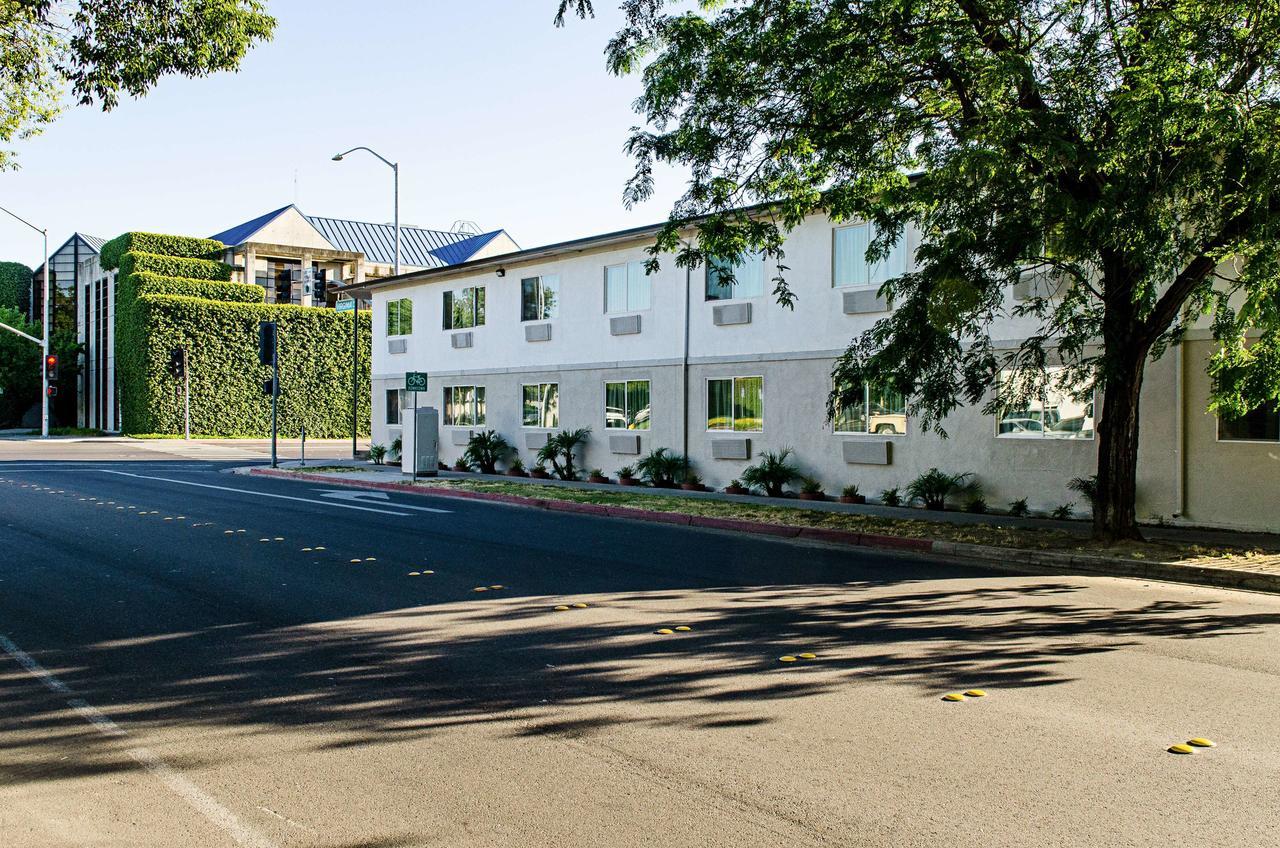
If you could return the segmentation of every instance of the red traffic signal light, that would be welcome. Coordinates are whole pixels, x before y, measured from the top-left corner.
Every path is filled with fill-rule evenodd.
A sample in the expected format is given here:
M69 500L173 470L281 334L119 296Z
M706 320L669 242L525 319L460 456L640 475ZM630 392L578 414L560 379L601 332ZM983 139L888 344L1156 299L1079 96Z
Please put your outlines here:
M56 386L49 386L46 391L49 398L53 398L57 396L58 390Z
M46 378L50 381L57 380L58 372L59 359L57 354L49 354L45 356L45 370Z

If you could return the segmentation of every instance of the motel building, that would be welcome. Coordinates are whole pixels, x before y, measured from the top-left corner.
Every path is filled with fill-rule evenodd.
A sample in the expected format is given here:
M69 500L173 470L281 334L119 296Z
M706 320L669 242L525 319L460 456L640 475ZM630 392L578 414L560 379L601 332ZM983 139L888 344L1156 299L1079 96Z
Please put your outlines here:
M227 246L221 259L233 267L232 281L254 283L264 288L266 303L337 308L337 288L393 274L395 229L393 225L305 215L296 205L288 205L209 236ZM79 425L110 431L119 431L121 418L115 368L115 303L119 271L102 269L98 252L105 240L77 234L50 257L51 285L85 349L77 403ZM445 231L401 225L401 268L413 272L515 251L519 247L504 230L481 232L473 224Z
M1080 516L1089 509L1067 486L1069 479L1094 473L1100 397L1082 402L1052 393L1025 408L994 417L968 406L946 420L947 440L925 430L908 414L902 396L865 386L862 401L829 424L824 413L833 362L850 341L887 313L879 284L909 268L916 240L909 231L894 255L872 266L864 258L871 224L838 225L816 215L788 234L785 245L788 281L798 297L793 311L778 304L770 293L776 269L758 255L735 267L732 287L718 283L715 267L683 270L667 255L654 275L643 270L656 225L475 259L367 282L351 289L373 301L373 442L388 445L403 434L407 455L413 397L404 391L406 372L428 372L431 384L416 402L440 410L440 461L453 465L473 432L492 428L516 446L527 468L550 434L561 429L592 428L578 466L609 474L661 446L687 455L705 484L722 488L765 450L792 448L801 471L833 494L853 482L874 501L882 490L905 485L928 468L974 473L993 507L1025 497L1034 511L1072 503ZM1280 415L1273 405L1234 422L1206 413L1209 384L1204 368L1214 346L1207 329L1198 329L1148 368L1144 385L1138 509L1141 520L1259 530L1280 530ZM1036 329L1034 319L1012 317L1013 306L1046 286L1033 278L1009 294L1009 316L992 336L1010 346Z

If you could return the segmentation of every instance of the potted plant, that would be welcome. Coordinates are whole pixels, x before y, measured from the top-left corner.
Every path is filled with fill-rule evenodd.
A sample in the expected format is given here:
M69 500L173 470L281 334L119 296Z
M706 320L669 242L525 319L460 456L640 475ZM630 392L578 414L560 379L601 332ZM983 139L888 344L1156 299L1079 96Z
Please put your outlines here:
M630 466L624 466L618 469L618 484L624 486L635 486L639 485L639 481L634 476L634 469Z
M748 487L764 489L766 495L772 497L783 497L783 487L800 476L798 468L789 461L793 453L792 449L786 448L777 452L766 451L760 454L761 461L757 464L746 468L742 475L742 480Z
M471 471L471 467L461 456L455 463L452 468L453 471L458 472L467 472Z
M545 461L540 457L536 460L534 468L529 473L531 478L538 479L550 479L550 475L545 466Z
M724 490L726 494L735 495L746 495L750 493L749 489L743 486L737 478L731 480Z
M369 456L374 465L383 465L387 452L387 446L379 444L371 444L369 451Z
M474 433L470 436L466 450L459 461L485 474L496 474L496 464L512 451L512 446L496 431L490 429Z
M681 489L688 491L702 492L708 490L698 475L692 473L688 473L680 485Z
M588 475L588 482L596 484L605 484L613 482L606 476L600 468L592 468Z
M573 431L563 430L549 438L546 444L539 449L537 459L544 468L549 463L556 476L562 480L577 480L577 472L574 465L575 460L574 452L586 442L591 432L590 426Z
M826 496L822 489L820 481L810 477L802 477L801 490L799 494L800 499L808 501L826 501Z
M518 454L511 462L509 468L506 472L507 476L525 478L529 476L525 470L523 460Z
M679 482L687 476L689 469L689 459L681 454L671 452L666 448L657 448L638 461L636 467L642 478L655 488L675 488Z
M947 498L954 495L967 494L971 496L980 496L981 490L976 482L972 480L973 474L969 472L954 474L943 472L934 467L915 478L907 487L908 503L921 502L927 510L945 510Z
M883 505L893 507L897 507L901 505L901 498L898 486L884 490L880 493L880 500Z
M844 487L840 497L840 502L848 504L866 504L866 497L859 492L859 487L855 484L851 484Z

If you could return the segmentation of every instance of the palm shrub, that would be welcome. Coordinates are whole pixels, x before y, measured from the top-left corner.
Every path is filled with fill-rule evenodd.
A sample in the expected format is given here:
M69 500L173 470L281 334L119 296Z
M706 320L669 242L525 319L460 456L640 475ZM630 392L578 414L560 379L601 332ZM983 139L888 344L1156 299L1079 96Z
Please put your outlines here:
M654 487L663 488L671 488L684 479L689 469L689 459L681 454L672 452L664 447L652 451L637 462L636 469L640 476Z
M387 446L380 444L374 444L370 446L369 454L370 458L375 465L383 465L387 452Z
M789 461L794 452L790 447L777 452L767 451L760 454L760 462L744 469L740 480L749 487L764 489L766 495L772 497L782 497L783 487L800 477L799 469Z
M947 497L960 494L980 495L980 487L972 479L974 475L970 472L959 474L948 474L935 467L913 479L906 489L908 503L922 502L926 509L937 510L945 510Z
M397 436L390 445L389 458L393 460L399 459L402 451L402 437Z
M1029 515L1029 510L1027 498L1021 498L1009 503L1008 515L1015 517L1025 517Z
M1096 474L1088 477L1076 477L1069 481L1068 485L1068 489L1076 492L1082 496L1092 507L1096 503L1098 492L1098 478Z
M880 494L880 500L883 505L893 507L897 507L901 505L901 498L898 486L892 488L883 490Z
M591 427L584 427L573 431L563 430L549 438L547 443L538 450L537 458L540 464L550 464L554 473L562 480L574 480L577 476L577 471L574 466L575 459L574 452L589 438Z
M497 462L502 461L512 450L512 446L496 431L490 429L477 432L471 435L461 461L485 474L495 474Z

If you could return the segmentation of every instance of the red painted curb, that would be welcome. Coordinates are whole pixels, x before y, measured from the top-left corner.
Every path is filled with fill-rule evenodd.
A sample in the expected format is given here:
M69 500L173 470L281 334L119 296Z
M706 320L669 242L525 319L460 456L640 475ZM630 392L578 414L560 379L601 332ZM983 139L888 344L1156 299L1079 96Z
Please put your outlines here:
M804 528L799 534L801 538L812 539L820 541L852 545L860 545L865 537L855 531L845 531L817 528Z
M606 516L609 515L607 506L596 504L565 501L548 500L545 507L551 510L585 514L602 515Z
M612 517L616 517L649 522L664 523L686 526L690 525L692 516L686 514L644 510L626 507L608 507L608 514Z
M921 539L897 537L869 534L865 534L860 537L860 545L927 552L932 552L933 541L929 539Z
M799 535L803 528L791 526L700 516L693 516L690 525L717 529L730 530L792 538Z

